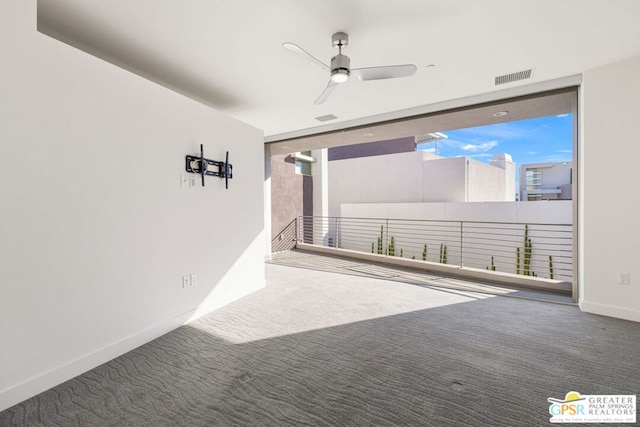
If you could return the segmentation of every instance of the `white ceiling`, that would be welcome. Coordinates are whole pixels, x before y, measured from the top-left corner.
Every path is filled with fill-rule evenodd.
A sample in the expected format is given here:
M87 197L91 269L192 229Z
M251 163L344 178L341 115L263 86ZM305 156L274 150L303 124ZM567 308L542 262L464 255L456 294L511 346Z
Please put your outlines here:
M278 135L321 126L315 117L332 114L339 118L331 124L493 92L501 89L556 79L578 74L591 68L640 55L640 1L636 0L447 0L122 0L38 0L38 29L43 32L200 101L261 129L274 140ZM312 104L329 80L325 71L282 47L284 41L296 43L326 63L338 52L331 45L331 35L337 31L347 32L351 40L344 53L350 56L352 68L411 63L418 65L417 74L406 78L365 82L353 79L339 86L323 105ZM495 87L494 77L534 67L532 79Z

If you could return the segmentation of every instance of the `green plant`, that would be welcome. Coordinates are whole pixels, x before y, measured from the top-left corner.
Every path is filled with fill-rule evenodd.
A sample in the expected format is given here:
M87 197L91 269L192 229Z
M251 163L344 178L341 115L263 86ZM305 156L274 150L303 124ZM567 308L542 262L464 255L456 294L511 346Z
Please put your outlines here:
M553 256L549 255L549 267L550 279L554 279L553 262L552 257Z
M531 270L532 252L532 242L529 236L529 232L528 225L525 225L524 236L524 249L522 252L520 247L516 247L516 274L521 274L526 276L530 276L537 277L537 274Z
M383 225L381 225L380 230L380 235L377 240L377 253L380 255L384 254L383 253L383 243L384 233L384 229Z
M373 255L374 251L374 244L372 241L371 246L371 252Z
M530 277L531 273L530 268L531 264L532 246L531 239L528 239L528 240L525 245L524 254L524 261L523 274Z
M522 274L526 276L530 276L531 274L530 267L531 263L532 249L532 243L529 237L529 232L528 225L525 225L524 238L524 248L523 263Z
M391 256L395 256L395 245L394 238L392 235L391 240L388 249L388 255Z
M400 252L400 256L402 259L403 255L403 250L401 247Z
M491 259L491 264L490 268L488 266L487 269L489 269L492 271L496 271L496 268L494 262L494 256L492 256Z
M427 244L425 244L423 249L422 256L422 260L425 261L427 260Z
M441 242L440 253L440 263L445 264L447 263L447 246L442 243Z

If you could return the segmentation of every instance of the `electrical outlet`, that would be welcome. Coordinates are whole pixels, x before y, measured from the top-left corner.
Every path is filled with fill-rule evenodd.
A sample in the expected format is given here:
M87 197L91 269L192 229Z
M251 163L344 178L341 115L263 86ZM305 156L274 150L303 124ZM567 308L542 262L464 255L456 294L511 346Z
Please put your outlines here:
M191 177L187 175L181 175L180 178L180 184L181 188L189 188L192 186L191 183Z
M182 278L182 287L185 288L191 285L191 280L189 275L184 275Z
M190 284L191 286L195 286L197 283L197 275L195 274L191 274L190 277Z
M625 285L629 285L630 283L630 277L629 273L625 273L619 272L618 275L618 284Z

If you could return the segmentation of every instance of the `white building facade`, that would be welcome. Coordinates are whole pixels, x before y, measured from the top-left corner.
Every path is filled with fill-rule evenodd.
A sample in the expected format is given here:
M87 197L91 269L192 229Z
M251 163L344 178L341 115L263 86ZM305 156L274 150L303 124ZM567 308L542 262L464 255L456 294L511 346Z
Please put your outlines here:
M520 201L554 200L572 200L572 162L548 162L546 163L539 163L521 164L519 172Z
M445 158L431 153L419 151L329 161L328 167L329 189L329 216L340 216L341 205L348 203L395 203L515 201L515 166L509 154L496 154L492 163L484 163L468 157Z

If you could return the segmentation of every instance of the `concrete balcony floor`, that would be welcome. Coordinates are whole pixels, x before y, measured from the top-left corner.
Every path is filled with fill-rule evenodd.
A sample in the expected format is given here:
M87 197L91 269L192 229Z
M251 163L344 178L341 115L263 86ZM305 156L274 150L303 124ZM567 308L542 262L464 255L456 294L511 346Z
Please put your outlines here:
M512 286L448 276L444 274L418 271L412 269L338 256L296 249L295 250L274 253L268 263L286 266L337 273L348 275L388 280L426 287L501 296L539 300L574 305L572 298L564 293L547 290L535 290L516 286Z

